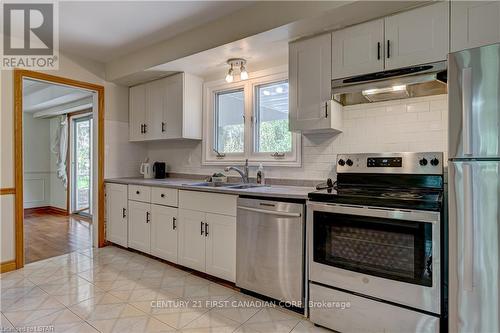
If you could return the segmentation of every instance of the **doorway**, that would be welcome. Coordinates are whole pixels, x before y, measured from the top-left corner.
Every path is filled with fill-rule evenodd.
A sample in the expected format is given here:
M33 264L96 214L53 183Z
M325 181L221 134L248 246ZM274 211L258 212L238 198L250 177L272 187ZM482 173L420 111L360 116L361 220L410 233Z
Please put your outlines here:
M70 209L71 213L88 217L92 217L93 206L92 185L92 181L94 173L92 168L93 162L93 118L92 111L81 115L70 117L71 128L70 130L71 152L70 156L71 160L70 167L71 180Z
M15 225L16 243L16 268L22 268L24 263L35 261L81 249L88 249L95 244L100 247L104 246L104 90L102 86L26 70L14 70L15 159L15 193L16 221ZM26 133L31 132L25 119L26 110L37 114L37 118L42 119L47 118L54 123L53 132L38 137L41 139L30 142L47 144L45 139L49 138L50 152L44 155L55 154L55 162L38 163L27 157L28 146L42 155L41 150L36 149L27 142ZM26 185L30 179L24 173L34 166L41 168L46 165L46 171L58 180L54 189L55 199L61 200L57 206L25 203L37 197L51 203L52 197L40 195L48 192L46 184L53 185L47 181L35 191ZM80 198L76 198L75 205L81 209L81 214L74 214L71 200L73 174L78 175L75 179L79 180ZM70 140L72 133L70 122L72 115L74 119L81 118L77 129L83 142L73 147ZM81 161L75 163L78 167L77 172L72 172L70 166L71 156L75 147L80 151ZM34 256L29 256L30 244L35 244L31 248L31 254L38 253ZM61 204L64 196L66 205ZM31 92L36 97L28 96Z

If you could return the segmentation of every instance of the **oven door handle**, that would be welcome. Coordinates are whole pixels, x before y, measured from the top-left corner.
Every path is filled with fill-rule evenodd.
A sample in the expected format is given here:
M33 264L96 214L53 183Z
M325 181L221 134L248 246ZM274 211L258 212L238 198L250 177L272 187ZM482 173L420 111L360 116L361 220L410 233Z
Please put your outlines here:
M274 211L261 209L253 208L242 206L237 206L238 209L259 213L269 214L274 215L292 217L301 217L301 213L296 213L280 211Z
M418 222L438 223L440 219L439 212L431 211L402 210L386 208L368 207L336 204L312 203L308 203L308 209L314 211L320 211L330 213L336 213L370 217L389 218L399 220L404 220Z

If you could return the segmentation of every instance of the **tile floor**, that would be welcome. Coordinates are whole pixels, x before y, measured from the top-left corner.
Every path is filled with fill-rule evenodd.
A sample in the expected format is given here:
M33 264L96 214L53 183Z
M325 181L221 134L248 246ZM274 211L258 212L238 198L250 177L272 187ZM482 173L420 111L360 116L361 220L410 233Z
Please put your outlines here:
M83 250L28 264L23 269L0 275L1 296L0 301L0 332L28 331L47 332L235 332L241 333L254 332L330 332L314 326L302 316L283 309L266 306L256 299L140 254L111 246L100 249Z

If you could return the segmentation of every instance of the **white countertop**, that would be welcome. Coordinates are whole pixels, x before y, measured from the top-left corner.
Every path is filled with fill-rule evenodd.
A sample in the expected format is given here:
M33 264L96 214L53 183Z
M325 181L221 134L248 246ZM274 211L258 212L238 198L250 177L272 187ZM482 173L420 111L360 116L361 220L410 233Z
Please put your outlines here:
M310 187L275 185L262 186L245 189L236 189L223 187L194 186L190 184L204 182L203 180L197 179L170 178L160 179L127 178L111 178L104 181L110 183L129 184L173 188L188 190L222 193L240 195L247 195L274 198L307 199L309 192L315 191L315 188Z

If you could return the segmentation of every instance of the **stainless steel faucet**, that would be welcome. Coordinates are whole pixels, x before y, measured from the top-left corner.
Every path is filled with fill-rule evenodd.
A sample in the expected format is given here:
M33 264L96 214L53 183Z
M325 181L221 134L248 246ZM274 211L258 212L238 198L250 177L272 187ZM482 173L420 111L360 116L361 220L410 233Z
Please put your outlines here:
M229 166L224 169L227 172L231 170L233 170L239 173L242 179L243 183L249 183L249 174L248 159L246 159L244 167L244 171L238 168L233 166Z

